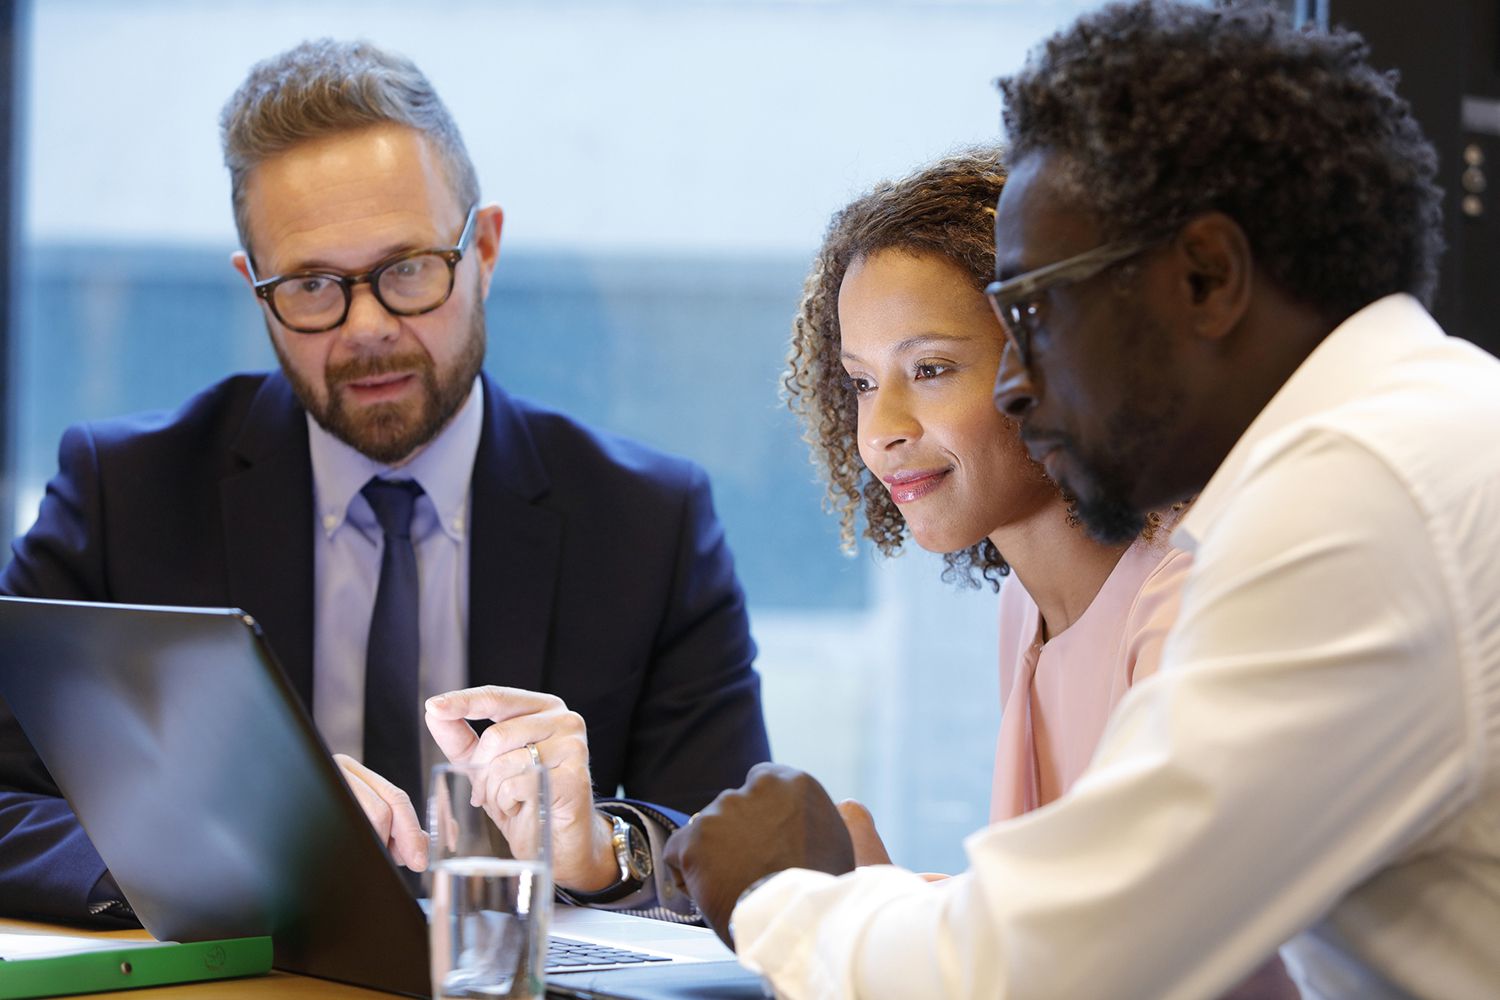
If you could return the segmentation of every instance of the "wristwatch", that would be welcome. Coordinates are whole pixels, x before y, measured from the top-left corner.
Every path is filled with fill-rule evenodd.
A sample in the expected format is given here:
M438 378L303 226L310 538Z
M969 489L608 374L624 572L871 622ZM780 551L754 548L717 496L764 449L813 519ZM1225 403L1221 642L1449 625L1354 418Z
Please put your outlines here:
M598 812L611 822L611 846L619 868L619 881L596 892L583 892L559 887L559 892L567 899L577 904L594 905L616 902L638 891L651 876L654 866L648 839L643 831L621 816L599 810Z
M642 884L651 876L654 866L649 842L635 826L619 815L608 814L612 824L612 845L620 873L620 883Z

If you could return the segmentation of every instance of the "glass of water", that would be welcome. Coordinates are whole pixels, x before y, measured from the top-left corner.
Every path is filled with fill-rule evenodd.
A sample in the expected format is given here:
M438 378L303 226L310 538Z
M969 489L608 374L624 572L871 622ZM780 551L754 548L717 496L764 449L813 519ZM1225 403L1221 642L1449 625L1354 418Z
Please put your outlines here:
M433 998L505 998L541 1000L544 994L544 967L552 908L548 782L545 769L527 763L519 773L508 773L499 760L484 768L444 763L433 768L428 807L431 882L429 928Z

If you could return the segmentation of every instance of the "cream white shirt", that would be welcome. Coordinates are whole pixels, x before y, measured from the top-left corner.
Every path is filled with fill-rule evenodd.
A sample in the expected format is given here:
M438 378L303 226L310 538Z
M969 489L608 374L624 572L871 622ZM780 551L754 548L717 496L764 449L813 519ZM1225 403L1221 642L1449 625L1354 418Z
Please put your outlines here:
M1205 998L1230 988L1281 945L1308 998L1492 998L1500 989L1500 363L1467 343L1446 337L1412 298L1394 295L1366 307L1335 330L1296 371L1233 448L1173 536L1195 559L1159 674L1131 688L1112 717L1091 766L1058 802L974 834L966 842L970 871L937 885L895 867L864 868L841 878L796 869L777 876L740 901L732 921L741 956L789 997Z
M423 699L467 686L468 591L471 477L483 425L483 388L477 376L467 400L444 429L407 464L395 469L371 459L329 434L311 418L307 418L315 497L314 559L315 571L313 716L329 750L363 759L364 689L368 633L378 585L385 536L361 490L371 477L416 480L423 490L413 509L412 534L419 578L419 693ZM423 726L423 770L443 757Z

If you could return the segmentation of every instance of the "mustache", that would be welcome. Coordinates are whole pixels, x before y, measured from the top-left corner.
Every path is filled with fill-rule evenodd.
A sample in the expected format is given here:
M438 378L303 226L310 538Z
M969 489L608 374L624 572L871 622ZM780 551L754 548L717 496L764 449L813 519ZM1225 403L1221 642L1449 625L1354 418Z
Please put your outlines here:
M401 372L424 370L427 363L424 356L413 351L400 354L375 355L353 358L326 368L325 379L328 385L337 385L369 377Z
M1023 424L1020 430L1020 439L1030 452L1044 451L1054 448L1060 448L1065 449L1071 447L1073 443L1071 436L1063 432L1052 431Z

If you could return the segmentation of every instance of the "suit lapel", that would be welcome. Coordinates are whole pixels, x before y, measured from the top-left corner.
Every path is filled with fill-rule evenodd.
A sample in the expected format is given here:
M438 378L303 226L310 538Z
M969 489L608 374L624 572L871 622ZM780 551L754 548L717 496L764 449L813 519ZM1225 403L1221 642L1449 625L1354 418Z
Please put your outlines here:
M563 527L560 515L537 504L550 485L526 425L514 403L488 376L484 376L485 418L471 484L472 528L469 571L469 678L472 685L500 684L538 690L543 688Z
M228 562L228 591L234 603L257 618L293 688L311 710L313 683L313 489L305 416L282 374L269 375L252 401L233 449L240 468L223 479L220 486Z

